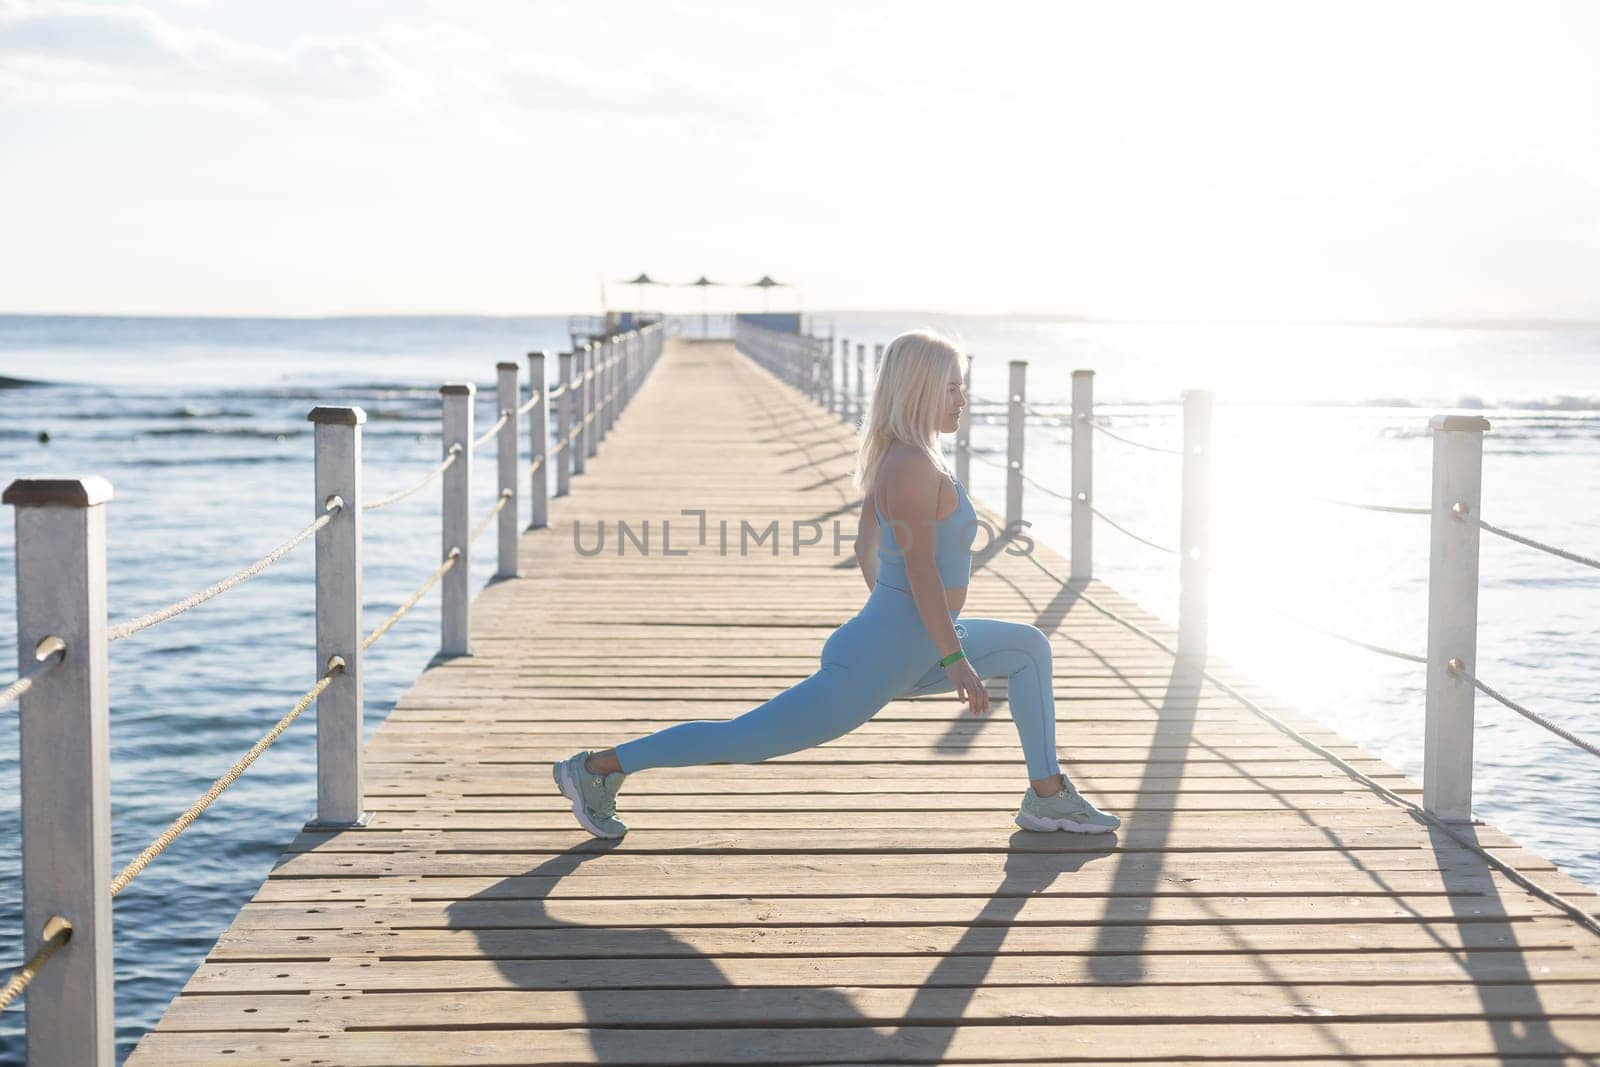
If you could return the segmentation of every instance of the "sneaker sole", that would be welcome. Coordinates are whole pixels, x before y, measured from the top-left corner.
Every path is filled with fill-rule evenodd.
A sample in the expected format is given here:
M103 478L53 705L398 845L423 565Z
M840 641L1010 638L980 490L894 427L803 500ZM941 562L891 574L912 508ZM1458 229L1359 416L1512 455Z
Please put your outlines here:
M575 818L582 827L596 837L607 839L617 839L625 835L606 833L589 820L581 799L581 794L571 780L567 765L563 761L553 764L553 775L561 794L572 802L571 810Z
M1067 819L1052 819L1042 818L1019 812L1013 820L1023 829L1043 832L1060 831L1087 833L1112 833L1117 827L1105 826L1078 822Z

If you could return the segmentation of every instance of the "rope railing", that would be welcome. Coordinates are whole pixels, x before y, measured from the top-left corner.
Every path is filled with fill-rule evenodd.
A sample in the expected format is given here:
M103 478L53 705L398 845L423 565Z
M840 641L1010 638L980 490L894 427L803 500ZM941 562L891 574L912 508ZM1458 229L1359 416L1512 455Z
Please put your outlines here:
M72 930L71 923L57 914L47 920L42 931L42 941L34 952L12 975L0 991L0 1011L4 1010L20 995L24 992L48 960L70 939Z
M1352 509L1380 513L1408 515L1431 515L1431 509L1427 507L1398 506L1355 501L1323 496L1304 494L1285 494L1306 501Z
M1238 581L1244 576L1233 567L1219 568L1213 560L1209 568L1214 574L1219 572L1233 580L1223 587L1224 596L1235 596L1247 598L1253 603L1313 632L1337 641L1387 657L1415 664L1427 665L1427 657L1367 641L1317 624L1280 607L1268 596L1258 593Z
M246 582L286 556L295 548L329 523L344 506L344 502L336 497L327 502L325 513L265 556L241 570L180 601L112 628L107 633L107 641L120 640L179 615Z
M362 650L369 649L418 603L426 594L459 560L462 554L461 549L453 547L446 558L430 577L389 616L362 641Z
M1129 529L1090 503L1084 502L1091 513L1118 531L1135 541L1161 552L1176 556L1181 556L1180 550L1147 539Z
M512 411L502 410L496 422L492 425L472 443L471 450L475 452L493 440L501 428L503 428L512 416Z
M989 457L973 449L968 449L968 455L972 458L978 459L981 462L1002 470L1011 470L1009 463L996 460Z
M513 492L509 488L502 490L496 502L472 530L468 539L469 544L475 542L488 527L494 519L513 497Z
M0 693L0 707L5 707L18 700L31 689L36 680L60 663L65 658L66 644L58 637L51 635L41 640L36 648L35 661Z
M1472 519L1479 528L1506 539L1574 563L1600 570L1600 560L1557 547L1514 532L1490 523L1482 519ZM1462 512L1457 509L1456 513L1459 517L1467 518Z
M1071 410L1051 412L1043 410L1031 403L1025 401L1023 405L1027 413L1043 419L1054 420L1056 425L1064 426L1071 430Z
M442 475L456 460L463 450L461 445L458 443L451 446L445 459L414 483L392 494L362 504L362 511L371 511L392 505L412 495Z
M1516 713L1576 746L1593 755L1600 756L1600 746L1574 734L1540 714L1505 696L1482 681L1458 659L1451 659L1447 665L1451 673L1469 682L1477 689Z
M1129 446L1160 454L1180 456L1184 454L1182 449L1173 449L1151 444L1124 436L1112 430L1108 426L1091 416L1080 414L1077 419L1089 426L1097 432Z
M109 628L104 619L106 568L101 505L112 497L104 478L19 478L7 491L7 505L34 510L19 528L18 616L53 620L46 624L74 642L72 649L58 636L45 637L0 686L0 709L22 701L28 713L18 718L27 765L20 781L20 807L32 812L80 802L79 793L62 787L105 773L103 742L111 717L104 656L85 656L76 646L86 639L118 641L196 607L251 579L313 537L317 542L315 601L318 658L327 669L250 748L124 866L82 870L52 861L49 838L24 851L25 876L86 930L85 919L63 906L72 901L99 901L105 908L158 860L309 708L318 707L317 820L306 825L325 829L366 825L370 816L362 776L360 659L354 649L370 650L437 586L442 593L440 655L470 654L469 545L498 520L504 533L515 526L519 464L527 463L535 524L543 524L550 497L543 469L558 466L558 491L563 491L580 442L592 447L664 352L659 324L638 331L624 358L615 350L554 391L543 387L547 353L530 353L533 374L525 398L519 391L516 365L497 365L495 421L484 433L457 440L455 429L471 423L474 389L448 382L438 392L448 448L422 477L389 495L361 501L363 411L354 405L318 406L307 417L315 424L315 519L261 559L177 603ZM79 933L70 952L37 990L37 977L72 935L71 922L59 914L45 921L41 940L0 986L0 1010L26 997L33 1058L51 1063L83 1060L80 1016L106 1008L101 985L113 948ZM431 575L371 632L362 637L365 610L379 606L362 597L362 540L356 513L400 503L441 478L445 491L440 516L450 549ZM496 438L502 450L491 478L499 496L469 531L474 455ZM90 836L109 833L111 814L102 789L69 814ZM516 538L501 536L496 577L517 577ZM581 420L552 445L546 423L549 415ZM76 743L61 743L54 732L70 721ZM520 416L529 416L528 445L522 446ZM563 398L560 410L545 411L548 400ZM34 925L50 913L28 915Z
M110 893L114 898L163 851L227 788L307 709L345 668L345 661L335 656L325 673L263 737L160 835L124 868L111 882Z

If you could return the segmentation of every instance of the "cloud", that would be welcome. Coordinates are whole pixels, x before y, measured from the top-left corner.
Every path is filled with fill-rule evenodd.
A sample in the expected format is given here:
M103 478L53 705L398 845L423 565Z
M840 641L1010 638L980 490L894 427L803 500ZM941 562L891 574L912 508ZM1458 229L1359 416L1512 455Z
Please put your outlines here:
M6 82L35 92L64 89L176 91L248 96L281 95L320 97L358 97L381 91L394 77L395 63L385 52L359 41L305 40L279 50L242 42L209 30L177 25L156 13L135 5L100 6L77 3L34 3L0 0L0 74L10 75Z
M758 98L697 83L663 72L608 69L594 75L544 64L539 70L529 66L509 72L502 83L506 98L519 109L540 114L619 120L680 122L685 121L747 133L756 132L764 123Z

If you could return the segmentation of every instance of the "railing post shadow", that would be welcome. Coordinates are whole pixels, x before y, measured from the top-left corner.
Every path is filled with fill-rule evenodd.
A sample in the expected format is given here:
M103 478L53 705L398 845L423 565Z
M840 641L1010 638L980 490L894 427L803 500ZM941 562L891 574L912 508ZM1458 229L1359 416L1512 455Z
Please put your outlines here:
M552 452L556 465L556 497L570 494L570 475L574 463L573 428L574 352L561 352L558 357L560 380L560 393L557 406L557 451Z
M460 554L454 566L444 574L441 583L441 656L471 655L470 632L471 481L475 386L471 383L445 384L441 389L443 435L442 458L448 457L453 446L460 449L457 459L444 473L442 481L442 564L455 551Z
M306 829L365 826L370 815L364 808L363 751L364 710L362 628L363 590L362 430L366 418L363 408L318 406L306 416L314 426L314 513L319 517L338 501L338 513L315 535L316 613L316 674L318 678L340 660L344 666L316 700L317 760L317 813Z
M530 381L530 397L534 398L529 410L530 466L530 494L531 512L529 529L542 528L548 525L548 511L550 452L548 429L548 405L546 381L546 364L548 353L540 350L528 354Z
M1433 447L1423 785L1425 809L1443 821L1471 823L1474 718L1478 592L1483 436L1491 424L1479 416L1436 416L1429 422L1433 433Z
M497 465L497 503L504 498L505 503L497 517L497 579L515 578L519 575L518 552L519 484L518 467L520 458L516 412L520 401L519 364L513 361L497 362L497 419L503 415L505 419L497 435L496 447Z
M1181 463L1182 496L1180 522L1180 535L1178 656L1203 665L1208 653L1209 501L1210 449L1213 393L1203 390L1190 390L1183 393L1183 453Z
M1009 387L1008 392L1006 490L1005 521L1008 535L1020 532L1023 515L1023 474L1025 443L1025 397L1027 360L1010 360L1009 365Z
M99 477L80 478L26 478L13 481L0 499L15 507L18 661L23 670L35 665L42 640L57 637L65 646L63 658L21 696L19 740L24 958L31 957L46 939L45 926L57 915L71 924L69 937L38 973L26 995L27 1063L68 1067L111 1067L115 1062L110 823L109 722L106 579L106 503L113 496L110 483Z
M1093 415L1093 370L1079 369L1073 371L1071 377L1071 430L1070 437L1071 459L1070 481L1071 493L1070 575L1073 580L1087 582L1093 578L1093 514L1090 508L1093 501L1093 429L1089 422Z

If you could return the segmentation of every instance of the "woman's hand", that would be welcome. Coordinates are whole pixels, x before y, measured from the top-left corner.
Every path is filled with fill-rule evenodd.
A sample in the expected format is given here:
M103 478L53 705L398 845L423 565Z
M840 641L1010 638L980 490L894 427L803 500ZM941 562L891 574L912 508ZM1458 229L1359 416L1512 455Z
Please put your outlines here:
M960 700L969 704L973 716L979 716L989 713L989 696L980 679L967 659L961 658L945 667L946 674L951 681Z

